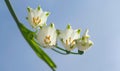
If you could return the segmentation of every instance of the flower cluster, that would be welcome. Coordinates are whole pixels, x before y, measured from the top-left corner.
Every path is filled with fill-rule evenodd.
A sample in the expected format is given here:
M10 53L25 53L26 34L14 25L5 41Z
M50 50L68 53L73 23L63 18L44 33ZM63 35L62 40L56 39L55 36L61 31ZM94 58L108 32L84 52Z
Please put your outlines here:
M40 6L39 6L35 9L33 9L29 7L27 9L28 11L28 15L27 19L30 24L34 29L38 30L38 32L36 34L36 39L39 44L43 47L48 48L54 48L57 43L58 40L60 40L64 47L67 51L70 51L76 48L78 48L79 51L84 51L93 45L93 43L90 39L89 41L90 36L88 34L88 28L82 36L81 38L80 35L81 30L79 29L73 30L71 26L68 24L65 30L62 30L56 29L54 24L52 23L49 25L46 24L47 19L50 13L48 12L44 12ZM40 29L37 29L38 28Z

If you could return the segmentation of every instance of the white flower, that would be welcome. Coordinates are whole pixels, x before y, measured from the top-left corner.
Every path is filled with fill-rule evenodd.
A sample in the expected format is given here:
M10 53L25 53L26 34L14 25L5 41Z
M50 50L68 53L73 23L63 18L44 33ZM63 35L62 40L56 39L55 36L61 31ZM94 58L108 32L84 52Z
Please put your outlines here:
M45 25L48 17L49 16L49 12L43 12L42 7L41 9L39 5L38 8L34 9L33 9L29 7L27 8L28 12L28 15L27 19L30 24L33 28L35 28Z
M57 35L56 30L54 26L54 24L50 24L49 26L43 26L39 31L36 37L37 40L40 45L44 47L51 47L55 45L56 45L56 41Z
M61 33L59 33L59 37L62 43L66 50L70 51L74 49L76 44L75 40L79 38L80 36L80 29L74 30L72 29L70 25L69 24L65 30L58 31Z
M87 29L81 39L79 39L75 42L77 42L77 46L80 51L85 51L86 50L93 45L93 43L90 39L89 41L90 36L88 34L88 29Z

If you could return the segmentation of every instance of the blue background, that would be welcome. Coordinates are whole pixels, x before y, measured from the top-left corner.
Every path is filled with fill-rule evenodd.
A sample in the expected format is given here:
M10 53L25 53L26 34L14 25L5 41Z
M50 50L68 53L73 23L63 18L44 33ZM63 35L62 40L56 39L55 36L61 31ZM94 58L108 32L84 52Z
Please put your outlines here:
M29 6L35 8L39 5L43 8L44 11L48 11L52 12L48 19L47 23L54 22L56 27L57 28L61 29L65 29L66 26L69 22L73 28L74 29L81 28L83 33L86 28L89 28L90 32L88 33L91 35L91 39L94 43L94 46L90 49L83 55L81 56L73 55L69 55L67 56L61 55L49 49L44 49L44 50L54 61L57 65L58 66L57 71L120 71L120 20L120 0L11 0L12 5L20 21L26 26L30 29L32 30L31 26L29 24L26 19L25 19L27 15L27 10L25 9ZM43 61L39 59L27 43L22 36L8 10L5 4L4 0L0 0L0 71L51 71L51 70Z

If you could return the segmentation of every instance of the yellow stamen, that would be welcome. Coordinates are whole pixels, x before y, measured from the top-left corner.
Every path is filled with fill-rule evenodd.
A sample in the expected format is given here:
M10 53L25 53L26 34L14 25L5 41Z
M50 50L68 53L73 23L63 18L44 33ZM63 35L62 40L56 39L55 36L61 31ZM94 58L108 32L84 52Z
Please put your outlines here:
M71 37L69 37L69 42L71 42Z
M50 35L48 36L46 36L44 40L45 45L46 44L50 44L51 43L50 39Z
M38 25L41 21L40 17L33 17L33 23L36 25Z
M71 40L73 39L70 37L66 40L66 45L70 45L70 47L73 47L75 44L75 40Z
M66 45L68 45L68 40L66 40Z
M74 39L71 43L71 45L72 47L75 43Z

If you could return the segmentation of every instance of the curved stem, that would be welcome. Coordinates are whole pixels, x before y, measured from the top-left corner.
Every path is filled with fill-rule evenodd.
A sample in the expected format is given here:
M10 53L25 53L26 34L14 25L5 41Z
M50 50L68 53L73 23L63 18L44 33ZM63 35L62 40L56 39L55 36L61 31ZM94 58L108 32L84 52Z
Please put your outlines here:
M69 54L63 53L53 48L52 49L52 50L60 54L64 55L68 55Z
M62 47L56 46L55 45L56 48L66 52L66 50L61 48Z
M65 49L58 47L60 46L55 46L56 48L62 51L66 52L66 56L68 54L79 54L80 56L80 53L77 53L65 50ZM60 52L60 51L59 50L59 52Z

